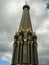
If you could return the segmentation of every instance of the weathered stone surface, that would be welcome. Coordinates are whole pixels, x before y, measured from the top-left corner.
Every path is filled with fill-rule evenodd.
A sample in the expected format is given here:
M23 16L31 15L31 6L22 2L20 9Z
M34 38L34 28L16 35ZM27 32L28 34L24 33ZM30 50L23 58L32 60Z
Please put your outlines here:
M16 32L14 39L15 39L14 42L14 47L12 60L12 64L10 65L38 65L38 59L37 48L36 44L37 46L37 37L34 33L33 35L34 32L33 32L30 18L29 11L30 7L28 5L24 5L23 8L23 12L21 21L19 29L18 34Z

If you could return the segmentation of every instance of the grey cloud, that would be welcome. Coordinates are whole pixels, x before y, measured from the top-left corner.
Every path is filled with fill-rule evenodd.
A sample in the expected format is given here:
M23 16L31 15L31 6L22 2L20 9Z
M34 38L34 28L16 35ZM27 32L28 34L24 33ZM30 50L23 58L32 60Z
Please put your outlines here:
M40 61L40 65L48 65L49 63L49 59L45 58L40 58L39 61L40 59L39 63Z
M22 8L19 7L18 11L14 15L11 14L11 15L8 15L7 11L5 7L7 3L13 0L0 0L0 2L1 4L0 5L1 10L0 10L0 57L3 56L4 54L8 53L8 54L11 54L12 55L12 46L11 47L9 45L13 42L13 37L15 33L18 29L20 24L20 21L22 16L22 10L21 10ZM41 34L40 35L39 34L37 36L38 37L38 45L39 45L38 50L39 50L38 53L39 54L39 63L40 63L40 65L48 65L49 64L49 61L48 61L49 60L49 50L48 49L49 49L49 44L48 44L49 43L49 34L47 33L46 34ZM30 2L30 0L28 1L28 3L31 3L30 6L32 8L30 9L31 22L32 22L32 26L34 31L35 30L35 31L38 30L38 27L40 29L41 24L43 24L43 21L47 19L47 17L49 17L48 13L47 12L46 9L44 9L42 11L44 11L42 13L39 13L39 15L36 15L35 12L33 11L33 3L36 1L34 0L34 2L31 0L31 2ZM41 0L38 0L36 2L39 2L40 1L40 4L41 4L41 2L44 2L44 0L41 1ZM17 0L16 3L18 3L19 6L19 1L22 1L22 0ZM7 58L9 59L9 56ZM23 3L25 2L23 1ZM40 47L42 48L40 49ZM48 58L46 58L47 56ZM48 2L48 0L47 1ZM31 4L32 4L32 5ZM45 4L44 4L45 5ZM18 12L18 13L17 13ZM49 28L48 28L49 29ZM10 61L11 61L11 60Z

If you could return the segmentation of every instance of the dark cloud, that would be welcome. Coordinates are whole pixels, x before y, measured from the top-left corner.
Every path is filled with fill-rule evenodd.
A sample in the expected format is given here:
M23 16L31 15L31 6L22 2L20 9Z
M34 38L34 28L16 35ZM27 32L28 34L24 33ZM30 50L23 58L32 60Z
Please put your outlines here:
M49 9L49 3L47 3L47 9Z

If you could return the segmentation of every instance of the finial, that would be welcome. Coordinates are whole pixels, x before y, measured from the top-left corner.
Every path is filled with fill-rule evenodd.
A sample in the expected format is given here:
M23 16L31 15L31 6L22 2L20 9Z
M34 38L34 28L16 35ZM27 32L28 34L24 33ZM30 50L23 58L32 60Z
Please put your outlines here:
M26 4L27 6L27 2L26 0Z
M28 6L27 1L25 1L25 6L24 4L23 9L27 8L30 9L29 4Z

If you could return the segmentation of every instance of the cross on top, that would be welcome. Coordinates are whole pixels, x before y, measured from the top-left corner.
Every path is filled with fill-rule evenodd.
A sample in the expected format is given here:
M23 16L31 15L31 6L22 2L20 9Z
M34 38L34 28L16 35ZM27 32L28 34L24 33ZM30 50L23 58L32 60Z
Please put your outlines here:
M27 1L25 2L26 4L27 6Z

